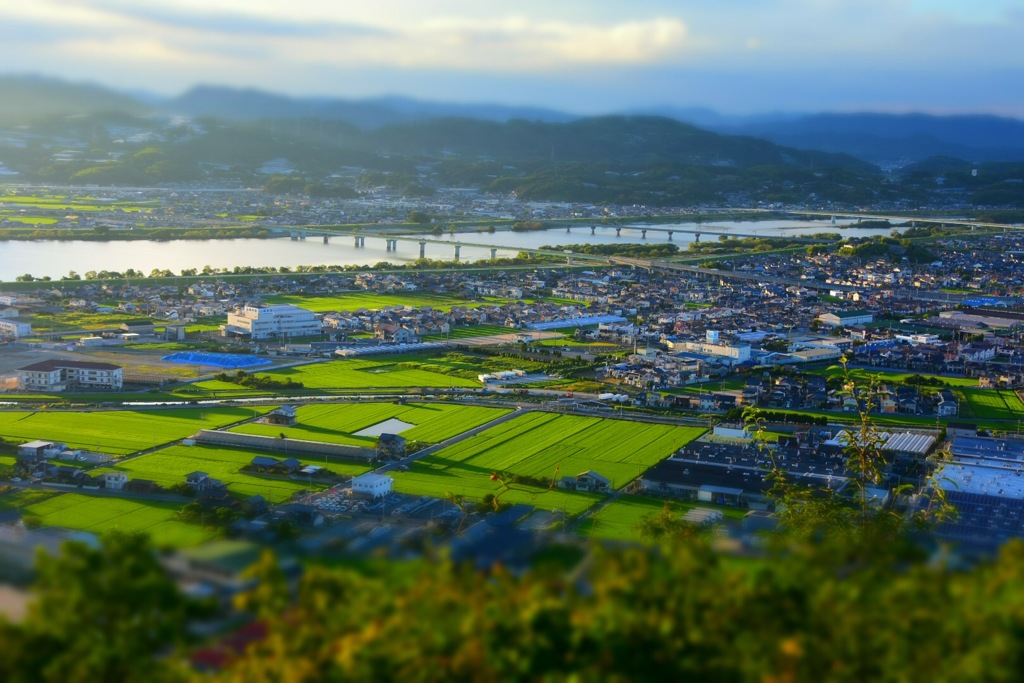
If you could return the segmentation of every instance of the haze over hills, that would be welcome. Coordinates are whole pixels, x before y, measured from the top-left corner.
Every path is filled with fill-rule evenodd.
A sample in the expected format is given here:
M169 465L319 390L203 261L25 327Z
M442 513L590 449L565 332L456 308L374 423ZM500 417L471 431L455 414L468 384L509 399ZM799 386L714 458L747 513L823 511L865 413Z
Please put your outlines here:
M91 85L69 84L51 79L12 77L0 79L0 101L7 103L0 122L10 128L0 143L1 167L29 182L116 185L225 181L262 185L270 173L283 173L291 179L273 187L298 192L312 185L347 195L357 186L385 186L416 196L441 186L472 187L537 199L669 206L731 201L776 203L833 202L851 205L932 199L1000 206L1020 206L1021 164L996 164L990 160L1024 158L1020 121L988 117L950 117L874 115L823 115L736 120L717 116L718 133L662 116L624 115L583 118L543 109L421 102L403 98L378 98L373 100L297 99L258 91L200 86L172 100L134 97ZM886 175L875 165L898 153L908 172ZM965 170L981 161L989 164L978 177ZM716 117L707 111L697 112L706 122ZM763 131L758 136L734 134L738 131ZM911 167L940 155L942 160ZM787 146L767 138L792 140Z
M78 84L37 76L0 76L0 123L15 123L42 116L99 112L149 113L243 121L266 119L313 119L344 122L366 131L393 124L452 117L501 122L516 120L547 122L567 122L579 119L579 115L542 108L485 103L457 103L424 101L398 96L357 99L318 97L295 98L259 90L199 85L172 99L138 93L123 93L91 84ZM792 148L849 154L869 162L892 167L936 156L948 156L976 162L1024 160L1024 121L985 115L938 116L922 114L848 113L796 113L774 112L741 116L722 114L706 108L653 107L624 110L622 114L663 116L722 134L758 137Z
M371 129L390 124L433 118L456 117L501 121L520 119L535 121L569 121L580 117L571 114L539 108L480 103L465 104L423 101L399 96L393 96L356 100L333 98L293 98L252 89L239 89L215 86L198 86L177 97L158 104L160 110L167 113L195 116L211 116L234 120L247 120L276 117L285 118L309 118L343 121L363 129Z

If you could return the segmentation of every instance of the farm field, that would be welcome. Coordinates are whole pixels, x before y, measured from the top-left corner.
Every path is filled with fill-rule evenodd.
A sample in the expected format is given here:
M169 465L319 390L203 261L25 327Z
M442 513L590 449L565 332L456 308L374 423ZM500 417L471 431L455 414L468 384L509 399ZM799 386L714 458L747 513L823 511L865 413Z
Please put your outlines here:
M304 491L310 488L310 482L304 479L296 480L250 475L239 471L258 455L282 458L291 456L284 452L280 453L213 446L196 445L192 446L173 446L150 453L114 466L95 470L93 474L114 471L126 472L130 479L147 479L168 488L175 485L184 483L186 474L196 471L206 472L210 477L221 480L233 494L243 497L262 495L268 502L277 503L287 501L296 491ZM323 459L298 458L301 462L325 467L338 474L347 476L361 474L369 470L368 466L357 463L337 462L325 463ZM311 487L318 490L326 487L313 480Z
M471 326L462 326L452 328L448 334L432 334L423 336L423 341L427 342L434 341L456 340L499 335L514 334L520 331L513 328L495 325L473 325Z
M374 360L366 359L342 359L313 364L253 373L262 376L266 375L280 381L290 379L303 384L306 390L343 390L376 388L387 389L405 389L423 387L449 388L454 387L475 388L480 386L480 382L421 369L410 369L399 367L400 363L410 361L409 357L387 357ZM268 393L263 391L248 389L233 384L213 381L195 383L192 388L222 395L255 395Z
M489 480L489 475L461 470L445 471L423 466L416 461L407 472L392 472L395 482L394 487L397 492L414 495L444 498L450 493L477 501L489 494L500 495L501 503L523 503L540 509L565 511L568 516L575 516L585 511L603 498L601 494L555 489L525 484L512 484L507 492L501 493L501 485Z
M401 405L387 402L331 405L305 405L297 408L298 425L291 427L249 423L231 429L231 431L268 436L277 436L282 433L288 438L373 447L377 437L357 436L353 434L376 424L394 418L416 426L400 433L409 441L436 443L483 424L509 412L507 409L437 403Z
M568 336L561 339L547 339L536 342L537 345L545 347L554 347L558 348L565 347L576 349L589 349L599 352L605 352L623 349L619 345L608 342L594 341L578 341Z
M964 389L958 392L964 399L960 405L960 417L974 418L982 420L1017 420L1024 419L1024 404L1016 393L1010 390L988 389Z
M550 489L546 486L512 484L511 489L503 493L501 482L489 480L491 472L506 472L545 481L592 470L610 479L614 488L623 486L651 466L703 433L704 429L535 412L518 417L415 462L408 472L395 473L397 491L442 497L448 491L474 498L501 493L501 502L523 502L547 509L565 509L576 515L601 497L596 494Z
M115 329L123 323L136 323L143 324L155 322L152 318L132 314L121 311L106 313L75 311L65 311L58 313L37 313L23 319L32 324L34 333L68 330L92 330Z
M903 372L871 368L849 368L848 372L851 378L858 382L867 382L873 378L883 382L890 382L901 383L913 376L918 376L938 380L947 384L951 387L977 387L978 383L977 378L952 377L923 373ZM829 378L844 376L844 368L839 365L833 365L826 368L808 370L807 374L821 375Z
M506 303L512 300L489 297L479 301L475 301L455 296L425 292L380 293L363 291L329 296L319 296L313 297L289 295L279 295L266 297L265 302L273 304L291 304L317 312L344 311L353 311L359 309L374 310L394 306L410 306L418 308L428 306L441 311L447 311L456 306L473 307L496 303Z
M610 540L635 542L643 540L635 528L647 517L661 512L666 502L660 499L636 495L628 495L612 502L582 522L577 529L579 535L586 537L599 538ZM668 501L669 508L678 518L694 507L720 509L727 518L741 519L748 510L718 506L705 503L696 504L677 501Z
M141 531L149 534L154 544L158 546L182 546L195 545L214 537L215 532L205 530L200 526L179 521L175 517L181 505L174 503L140 501L73 493L64 493L45 497L41 496L29 501L21 508L23 512L39 517L45 526L54 526L100 534L107 531L116 530L128 532Z
M272 407L246 408L220 407L164 410L131 410L80 412L72 411L0 412L0 437L10 441L27 441L39 439L66 443L69 447L86 449L116 455L123 455L187 437L202 429L213 429L252 417L256 411L265 412Z

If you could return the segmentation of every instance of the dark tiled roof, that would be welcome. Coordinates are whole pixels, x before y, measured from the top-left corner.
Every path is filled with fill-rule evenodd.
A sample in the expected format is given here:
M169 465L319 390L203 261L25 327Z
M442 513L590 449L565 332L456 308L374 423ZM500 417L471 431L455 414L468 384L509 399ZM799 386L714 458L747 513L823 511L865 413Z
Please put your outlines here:
M67 360L46 360L20 368L19 371L50 372L64 368L71 368L85 370L115 370L122 367L114 364L94 362Z

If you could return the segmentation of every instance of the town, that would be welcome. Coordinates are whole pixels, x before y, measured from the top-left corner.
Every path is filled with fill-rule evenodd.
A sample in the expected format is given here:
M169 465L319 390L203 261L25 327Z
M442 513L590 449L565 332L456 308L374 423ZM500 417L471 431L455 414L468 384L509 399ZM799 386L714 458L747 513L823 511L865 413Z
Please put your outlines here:
M1014 449L1024 414L1021 321L1024 240L1012 231L987 234L953 231L928 240L929 260L911 262L898 242L881 254L803 246L767 256L736 251L684 271L656 260L482 268L468 270L269 273L240 278L197 274L183 284L160 277L27 283L0 296L7 410L0 414L6 478L4 542L13 573L30 571L33 546L58 543L62 536L134 523L188 558L191 547L238 549L238 543L293 543L298 553L407 556L439 542L485 566L494 561L525 562L546 543L586 538L632 538L635 521L665 503L721 527L738 547L748 546L773 518L768 489L769 452L806 485L842 491L851 478L843 453L861 415L879 422L886 480L877 485L878 505L907 506L913 497L890 501L888 490L910 483L917 495L938 484L950 500L973 511L935 530L967 553L989 552L1024 531L1024 494L1012 484L1022 464ZM549 440L568 431L596 447L553 448Z

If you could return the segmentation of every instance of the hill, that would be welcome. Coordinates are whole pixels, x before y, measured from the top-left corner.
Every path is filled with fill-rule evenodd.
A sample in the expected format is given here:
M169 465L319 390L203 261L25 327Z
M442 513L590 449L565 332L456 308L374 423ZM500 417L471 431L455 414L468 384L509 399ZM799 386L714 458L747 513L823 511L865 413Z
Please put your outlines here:
M768 119L738 123L724 122L711 125L714 130L762 137L781 145L849 154L873 163L901 165L935 156L955 156L976 162L993 161L1024 161L1024 121L987 115L953 116L935 116L923 114L840 113L822 113L787 119Z
M344 122L363 129L372 129L391 124L436 118L459 117L502 122L515 119L551 121L565 121L577 118L571 115L541 108L508 106L482 103L466 104L424 101L394 96L355 100L336 98L293 98L253 89L240 89L216 86L198 86L175 98L161 104L160 110L170 115L207 116L237 121L248 121L273 118L290 119L313 119Z
M0 124L18 124L45 117L102 112L118 112L140 114L147 110L147 106L137 99L97 85L81 83L74 83L37 76L0 76Z

